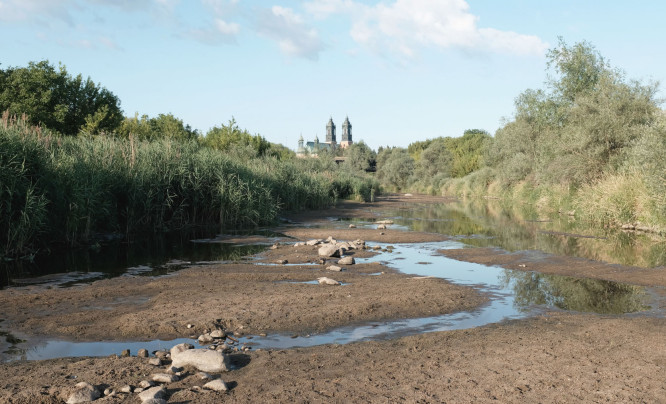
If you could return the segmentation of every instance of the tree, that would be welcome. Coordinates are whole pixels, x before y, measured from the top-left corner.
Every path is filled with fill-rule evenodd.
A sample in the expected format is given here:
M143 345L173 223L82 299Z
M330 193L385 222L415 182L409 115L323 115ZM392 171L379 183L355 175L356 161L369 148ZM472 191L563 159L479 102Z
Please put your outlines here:
M390 148L388 147L383 149L377 157L377 174L379 179L385 184L398 190L405 189L409 183L411 175L414 169L414 161L408 153L406 149L402 148Z
M82 131L91 134L110 133L117 129L123 119L119 99L111 92L92 81L89 77L84 80L81 75L73 77L68 74L65 66L61 65L57 70L47 61L30 62L27 67L12 67L0 72L0 110L19 115L26 114L30 122L35 125L42 125L66 135L75 135Z
M233 116L227 125L222 124L221 127L214 127L208 131L203 141L204 144L215 149L226 151L232 151L236 148L240 148L248 146L254 149L256 156L264 156L271 146L271 143L259 135L252 135L246 130L241 130L238 126Z
M343 165L346 168L355 171L372 171L376 165L376 153L362 141L352 144L344 150L344 155L346 159Z

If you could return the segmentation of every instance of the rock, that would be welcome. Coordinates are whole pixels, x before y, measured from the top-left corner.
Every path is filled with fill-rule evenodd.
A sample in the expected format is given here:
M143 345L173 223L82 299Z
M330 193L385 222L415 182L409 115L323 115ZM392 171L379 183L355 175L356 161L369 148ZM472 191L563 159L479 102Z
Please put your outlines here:
M160 366L162 365L162 361L160 358L156 357L149 359L149 364L155 366Z
M276 263L280 265L283 265L288 263L288 260L282 259L281 260L277 260Z
M212 379L212 376L209 374L205 372L199 372L195 375L200 379L203 380L207 380Z
M318 255L322 257L340 257L340 252L338 248L334 245L326 245L321 247L320 247L318 251Z
M136 393L140 393L144 391L146 389L139 387L138 387L134 389L135 394Z
M355 260L354 257L348 256L340 258L337 263L341 265L353 265L355 264Z
M262 337L266 337L267 335L268 334L263 332L258 334L260 335L258 336Z
M275 245L273 245L269 248L272 250L274 250L278 248L278 246L274 244Z
M330 271L334 271L339 272L343 270L344 269L340 267L335 265L330 265L332 266L328 266L326 269Z
M306 245L306 243L304 242L296 242L294 245L294 247L298 247Z
M147 380L143 380L139 383L139 387L145 389L155 386L155 385L156 384L151 381Z
M167 404L167 402L165 399L159 398L152 398L144 401L142 401L142 404Z
M403 195L406 197L411 197L414 195L410 193L407 193Z
M147 349L139 349L137 353L137 357L146 358L150 357L148 352Z
M379 245L375 246L372 248L372 249L376 251L378 251L382 249L381 246L377 246Z
M351 229L356 228L356 225L352 224L350 224L349 227Z
M116 391L111 388L106 388L103 393L105 397L106 396L114 396Z
M308 240L305 244L309 246L314 246L322 243L322 240L320 239L311 239L313 240Z
M181 343L171 348L170 353L170 354L172 358L176 355L186 350L193 349L194 347L193 345L186 343Z
M206 333L207 334L203 334L198 337L198 340L200 344L206 344L212 342L213 340L212 336L210 334Z
M237 330L238 331L234 331L233 335L238 338L238 337L242 337L243 335L243 333L242 332Z
M336 242L336 240L331 236L329 236L326 240L327 243L330 243L335 244Z
M387 228L385 224L379 224L378 226L377 224L377 229L380 230L385 230Z
M187 328L190 329L194 327L194 325L192 324L187 324Z
M325 261L327 260L323 258L319 258L318 261L319 264L321 265L325 265L327 261Z
M395 222L392 220L379 220L381 221L377 221L374 223L379 224L392 224Z
M153 399L163 399L166 395L166 389L162 386L156 386L143 391L138 394L139 399L143 402Z
M383 232L378 233L381 235L385 235L385 233Z
M173 347L172 350L172 365L175 367L191 366L196 368L201 371L218 373L219 372L228 371L230 366L230 362L228 356L219 351L204 349L190 349L174 353Z
M172 365L166 369L167 374L168 373L174 374L178 374L181 370L181 368L180 367L176 367Z
M152 380L159 383L170 383L175 382L179 380L178 376L172 374L162 373L156 373L158 374L153 374L151 377Z
M161 351L155 351L154 353L155 357L159 358L159 359L163 360L167 359L168 353L168 352L160 350Z
M120 356L123 357L130 357L130 350L128 349L126 349L122 351Z
M132 386L128 385L125 385L119 389L119 392L124 393L132 393L133 389Z
M218 330L213 330L210 334L211 337L215 339L222 339L226 338L226 332L223 330L222 330L216 329Z
M75 388L65 403L69 404L73 404L80 403L91 402L95 400L100 397L99 391L92 385L85 382L81 382L76 384Z
M340 282L337 281L327 277L321 277L317 279L319 284L322 285L340 285Z
M216 391L228 391L228 387L226 383L222 380L220 379L216 379L214 380L204 384L203 388Z

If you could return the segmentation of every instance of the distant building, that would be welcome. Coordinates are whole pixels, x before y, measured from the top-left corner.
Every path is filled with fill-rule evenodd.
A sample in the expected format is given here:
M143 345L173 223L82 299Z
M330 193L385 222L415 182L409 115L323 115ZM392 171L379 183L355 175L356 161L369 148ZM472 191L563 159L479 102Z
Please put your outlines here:
M326 126L326 141L321 143L316 135L314 141L306 142L301 134L298 143L297 155L300 156L312 155L316 156L320 150L324 150L335 151L336 147L347 148L353 143L352 136L352 126L347 116L342 127L342 139L339 145L336 140L336 127L331 117Z

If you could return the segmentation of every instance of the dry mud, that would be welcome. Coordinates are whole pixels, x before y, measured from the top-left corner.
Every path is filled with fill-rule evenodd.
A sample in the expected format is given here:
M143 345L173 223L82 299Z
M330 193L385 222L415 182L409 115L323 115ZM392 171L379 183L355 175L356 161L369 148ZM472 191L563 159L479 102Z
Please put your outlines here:
M297 349L251 351L231 355L237 369L220 375L232 389L225 393L203 391L193 369L186 369L182 379L166 386L169 403L274 402L666 402L666 319L641 316L605 316L552 312L533 318L508 322L467 330L430 333L386 341L368 342ZM487 297L469 288L453 285L435 278L418 279L375 264L356 264L341 272L328 272L318 261L316 247L283 245L260 256L256 262L195 267L161 278L119 277L69 289L19 288L0 291L1 327L30 336L58 337L73 340L129 340L167 339L200 334L220 318L227 329L252 334L281 332L308 333L366 321L425 316L468 310L486 302ZM145 358L69 358L0 364L0 403L60 403L66 401L70 388L83 380L101 388L119 388L126 384L135 385L160 370L148 364ZM392 243L443 240L441 235L386 230L348 229L330 231L309 227L319 216L311 212L292 218L309 226L281 229L285 234L300 239L335 237L344 240L364 239ZM553 257L542 262L513 257L513 262L503 252L468 249L450 252L456 258L519 269L566 272L572 262ZM391 196L373 204L346 203L326 213L331 216L370 217L381 207L418 202L442 202L441 198ZM615 266L614 273L631 274L621 278L634 284L664 286L658 274ZM609 278L592 264L579 266L575 276ZM324 286L289 282L310 281L325 275L345 283L341 286ZM119 394L96 401L105 403L140 402L135 394ZM355 250L355 258L373 254L366 250ZM277 260L287 259L290 265L274 265ZM385 272L376 277L367 274Z

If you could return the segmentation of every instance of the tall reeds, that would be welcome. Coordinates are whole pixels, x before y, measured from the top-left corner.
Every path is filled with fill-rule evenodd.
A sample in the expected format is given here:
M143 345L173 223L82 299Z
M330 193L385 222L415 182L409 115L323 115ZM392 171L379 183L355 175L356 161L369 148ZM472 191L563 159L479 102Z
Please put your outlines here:
M378 190L378 185L369 178L318 170L311 164L297 160L283 161L270 157L244 159L206 147L195 141L181 142L172 140L142 141L104 137L56 137L38 128L31 127L22 119L14 120L5 115L0 126L0 256L13 256L56 244L74 245L88 243L105 234L114 233L129 235L178 229L192 225L216 225L225 231L274 223L280 211L324 208L339 198L370 199L371 189Z

